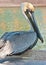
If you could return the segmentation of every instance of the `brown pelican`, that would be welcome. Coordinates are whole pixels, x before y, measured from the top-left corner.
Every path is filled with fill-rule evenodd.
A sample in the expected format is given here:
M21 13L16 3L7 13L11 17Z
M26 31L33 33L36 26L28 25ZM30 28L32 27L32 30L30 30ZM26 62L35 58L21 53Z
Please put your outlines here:
M43 43L43 39L37 26L34 16L34 8L32 4L27 2L25 2L21 4L21 9L23 14L27 20L28 21L32 24L34 31L19 31L11 32L7 32L4 34L3 35L0 39L0 58L2 58L8 55L9 55L13 54L12 55L16 54L14 55L19 54L20 54L26 51L30 48L31 49L35 46L38 40L38 37Z

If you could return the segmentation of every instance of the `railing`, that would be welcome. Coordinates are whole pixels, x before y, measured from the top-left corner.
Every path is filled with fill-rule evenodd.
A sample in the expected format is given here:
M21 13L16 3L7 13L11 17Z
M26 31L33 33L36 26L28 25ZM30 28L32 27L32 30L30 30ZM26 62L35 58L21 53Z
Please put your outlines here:
M21 6L19 5L23 2L30 2L35 6L42 6L43 7L44 6L45 8L46 4L46 0L0 0L0 7L5 6Z

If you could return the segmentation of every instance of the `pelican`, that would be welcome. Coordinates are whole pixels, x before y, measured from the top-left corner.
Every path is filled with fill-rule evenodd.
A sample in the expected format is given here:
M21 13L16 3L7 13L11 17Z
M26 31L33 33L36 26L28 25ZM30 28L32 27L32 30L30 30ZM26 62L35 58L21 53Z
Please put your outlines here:
M34 31L29 30L31 31L17 31L9 32L5 32L0 39L0 58L3 58L8 55L14 55L15 53L15 55L19 54L17 55L21 54L29 49L32 49L36 44L39 38L43 44L43 39L40 33L38 26L37 26L34 14L34 7L31 3L25 2L21 4L21 9L22 13L27 20L28 21L31 23L34 30Z

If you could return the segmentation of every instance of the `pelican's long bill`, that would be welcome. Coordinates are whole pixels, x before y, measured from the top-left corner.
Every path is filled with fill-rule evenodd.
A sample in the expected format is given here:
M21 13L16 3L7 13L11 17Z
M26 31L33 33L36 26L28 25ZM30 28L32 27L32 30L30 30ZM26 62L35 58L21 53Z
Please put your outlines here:
M43 42L43 39L40 32L38 27L36 23L36 21L34 15L34 8L32 4L25 2L27 3L21 4L23 5L23 9L21 10L25 11L23 13L25 17L26 15L26 20L28 18L33 27L33 28L36 33L38 38Z

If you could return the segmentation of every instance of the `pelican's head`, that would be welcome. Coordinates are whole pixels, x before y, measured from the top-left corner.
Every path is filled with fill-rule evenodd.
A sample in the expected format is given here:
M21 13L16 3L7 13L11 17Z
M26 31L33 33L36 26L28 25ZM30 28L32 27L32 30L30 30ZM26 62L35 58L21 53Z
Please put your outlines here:
M34 7L31 3L25 2L26 3L22 3L22 8L24 12L28 9L29 10L33 12L34 12Z
M29 12L34 12L34 7L31 3L25 2L21 4L21 8L22 12L27 20L28 18L28 14L25 14Z
M40 33L38 26L37 26L34 14L34 7L31 3L25 2L21 4L21 9L23 14L28 21L30 21L31 25L32 23L33 28L36 33L38 38L43 42L43 39Z

